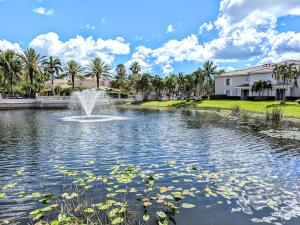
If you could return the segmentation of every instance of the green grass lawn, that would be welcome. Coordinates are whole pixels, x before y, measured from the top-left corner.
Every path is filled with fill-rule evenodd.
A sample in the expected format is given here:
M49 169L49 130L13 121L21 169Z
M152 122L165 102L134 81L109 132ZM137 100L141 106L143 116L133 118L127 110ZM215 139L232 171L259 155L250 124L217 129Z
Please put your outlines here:
M254 112L263 113L268 110L272 110L273 107L281 107L283 112L284 116L291 117L300 118L300 105L295 102L287 102L285 106L280 106L280 101L250 101L228 100L205 100L201 102L196 102L192 101L188 102L180 100L173 101L165 101L161 102L155 101L145 102L141 104L142 106L153 107L177 107L199 109L207 109L211 108L218 109L230 109L239 105L242 110Z

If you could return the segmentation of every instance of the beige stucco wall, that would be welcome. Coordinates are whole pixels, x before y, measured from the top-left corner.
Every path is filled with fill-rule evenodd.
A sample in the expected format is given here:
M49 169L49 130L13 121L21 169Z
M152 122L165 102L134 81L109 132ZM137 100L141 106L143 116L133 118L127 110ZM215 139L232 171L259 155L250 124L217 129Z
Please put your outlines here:
M218 95L222 95L226 94L226 91L230 91L230 96L240 96L236 87L241 85L248 84L249 82L249 76L245 76L245 75L243 76L225 77L218 76L220 77L216 77L215 82L215 94ZM230 85L226 85L226 79L229 78L230 80Z
M254 83L256 81L261 80L270 81L273 86L277 84L277 80L276 80L272 77L272 73L267 73L265 74L253 74L248 76L244 75L238 76L227 76L221 77L223 76L216 77L215 82L215 94L218 95L222 95L226 94L226 91L230 91L230 96L241 96L241 89L236 88L236 87L247 83L250 85L249 90L249 96L259 96L259 93L251 92L251 87ZM298 80L298 87L293 87L288 89L286 93L286 96L300 97L300 77ZM261 96L276 96L276 89L272 87L272 90L265 90L261 92ZM226 79L230 77L230 85L226 85Z

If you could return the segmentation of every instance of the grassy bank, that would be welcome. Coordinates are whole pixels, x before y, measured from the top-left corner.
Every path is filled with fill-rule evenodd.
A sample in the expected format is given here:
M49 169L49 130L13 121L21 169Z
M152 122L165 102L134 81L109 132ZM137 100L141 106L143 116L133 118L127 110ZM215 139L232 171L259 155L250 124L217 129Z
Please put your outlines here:
M181 100L177 100L175 101L166 101L160 102L156 101L144 102L140 104L141 106L152 107L176 107L180 108L203 109L231 109L237 106L239 106L242 110L259 113L263 113L275 107L281 107L284 116L289 117L300 118L300 105L295 102L287 102L285 106L280 106L280 101L261 101L263 102L255 101L250 101L228 100L205 100L201 102L197 102L191 101L189 102Z

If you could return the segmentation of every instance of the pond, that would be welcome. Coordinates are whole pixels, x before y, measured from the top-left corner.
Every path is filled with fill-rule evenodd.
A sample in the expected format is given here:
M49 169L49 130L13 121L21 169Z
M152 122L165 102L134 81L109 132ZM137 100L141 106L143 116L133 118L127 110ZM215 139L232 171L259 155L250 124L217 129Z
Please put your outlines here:
M300 224L300 139L279 138L260 132L262 128L239 123L219 115L203 112L119 109L105 109L103 115L112 114L127 119L89 123L62 121L63 118L75 113L70 111L34 110L0 111L0 223L21 224L51 224L76 224L71 216L77 217L77 222L88 224L164 224L200 225L283 224L293 225Z

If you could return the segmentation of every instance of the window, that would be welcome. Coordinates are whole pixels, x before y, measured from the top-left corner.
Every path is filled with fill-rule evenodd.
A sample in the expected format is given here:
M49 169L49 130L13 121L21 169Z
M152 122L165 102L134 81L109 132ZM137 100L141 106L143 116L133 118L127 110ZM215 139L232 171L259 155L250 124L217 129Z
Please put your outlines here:
M249 82L250 80L249 76L248 78L247 76L246 81Z
M226 96L230 96L230 91L226 91Z
M226 81L226 85L229 86L230 84L230 78L227 78Z

